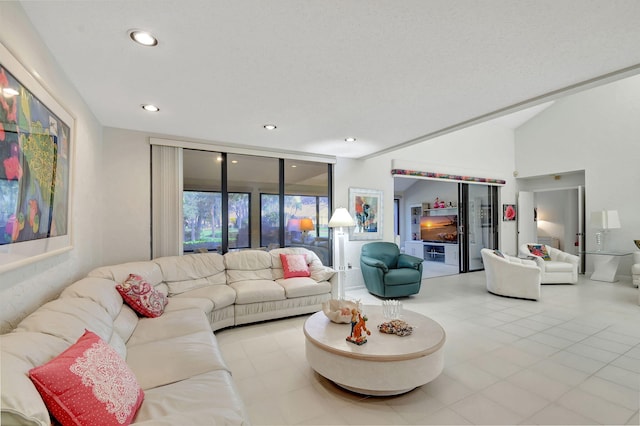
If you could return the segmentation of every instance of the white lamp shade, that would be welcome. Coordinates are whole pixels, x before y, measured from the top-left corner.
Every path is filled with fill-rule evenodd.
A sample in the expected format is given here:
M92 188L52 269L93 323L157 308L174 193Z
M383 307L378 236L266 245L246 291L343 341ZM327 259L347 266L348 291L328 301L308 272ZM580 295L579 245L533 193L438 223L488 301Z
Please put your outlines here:
M617 229L621 228L621 224L619 218L617 210L604 210L600 211L596 211L591 213L591 225L596 228L605 230L608 229Z
M333 214L327 226L333 228L340 227L349 227L357 225L355 221L349 213L347 209L342 207L336 209Z

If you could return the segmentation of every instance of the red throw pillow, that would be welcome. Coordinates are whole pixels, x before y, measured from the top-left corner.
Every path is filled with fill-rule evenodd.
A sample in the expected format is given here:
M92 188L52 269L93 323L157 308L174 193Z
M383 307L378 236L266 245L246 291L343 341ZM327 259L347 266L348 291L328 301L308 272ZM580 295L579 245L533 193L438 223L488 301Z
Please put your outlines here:
M158 291L150 284L140 276L135 274L130 274L128 278L121 284L116 285L117 290L129 306L141 315L152 318L159 317L164 312L164 308L168 302L167 297L162 293Z
M50 413L63 425L130 425L144 398L144 392L140 387L135 376L120 355L109 345L93 332L87 330L76 343L44 365L29 370L29 376L43 399Z
M307 264L305 255L300 254L280 254L280 258L283 266L284 274L284 278L303 277L310 277L310 271Z

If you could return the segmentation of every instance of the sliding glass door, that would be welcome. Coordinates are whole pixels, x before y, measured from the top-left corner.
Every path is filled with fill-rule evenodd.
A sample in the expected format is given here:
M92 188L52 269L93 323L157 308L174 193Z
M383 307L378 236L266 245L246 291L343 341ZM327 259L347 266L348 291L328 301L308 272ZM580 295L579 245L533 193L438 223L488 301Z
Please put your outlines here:
M461 253L460 260L460 272L470 272L484 269L480 252L482 248L498 248L497 226L498 222L498 188L494 186L477 184L469 184L459 183L460 214L459 239Z

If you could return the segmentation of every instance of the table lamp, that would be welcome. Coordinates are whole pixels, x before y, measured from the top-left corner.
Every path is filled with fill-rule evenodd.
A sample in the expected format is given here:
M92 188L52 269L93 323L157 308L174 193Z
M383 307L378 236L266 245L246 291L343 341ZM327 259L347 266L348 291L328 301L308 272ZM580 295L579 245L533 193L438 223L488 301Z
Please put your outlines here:
M305 244L308 236L308 232L313 230L316 228L315 227L311 218L304 218L300 219L300 230L302 231L303 235L303 241Z
M621 228L619 217L617 210L603 210L601 211L595 211L591 213L591 225L599 230L596 234L597 251L605 251L605 237L607 232L611 229L617 229Z
M340 300L344 299L343 275L345 274L345 261L344 238L344 227L351 227L357 224L346 208L340 207L335 210L328 224L328 227L333 228L338 228L337 234L339 246L338 255L338 297Z

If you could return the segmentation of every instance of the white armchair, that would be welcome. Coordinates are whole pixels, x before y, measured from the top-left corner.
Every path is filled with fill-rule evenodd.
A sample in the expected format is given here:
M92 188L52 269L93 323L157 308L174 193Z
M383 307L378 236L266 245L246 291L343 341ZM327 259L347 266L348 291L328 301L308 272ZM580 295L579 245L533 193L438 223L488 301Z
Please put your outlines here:
M494 250L483 248L481 254L485 270L487 290L491 293L504 296L536 300L540 299L541 270L533 260L522 259L504 254L501 256L495 253Z
M521 245L519 251L520 256L525 257L531 257L536 263L541 270L541 284L575 284L578 280L578 273L579 257L577 256L543 244L538 244L530 243ZM543 246L548 254L548 258L546 261L540 254L536 255L530 250L530 246Z

